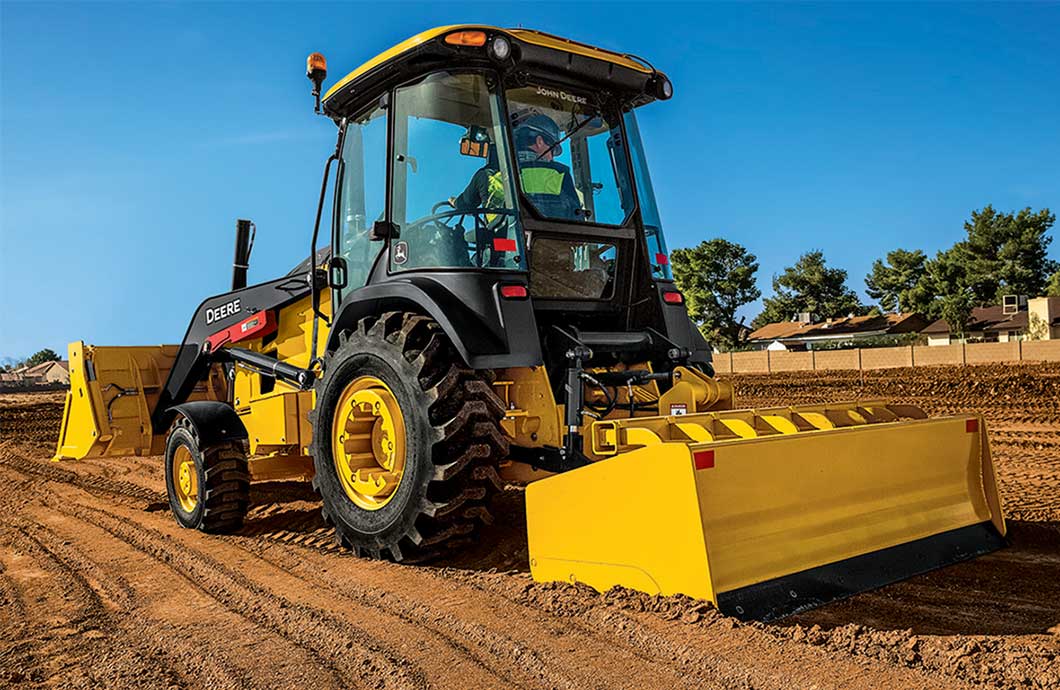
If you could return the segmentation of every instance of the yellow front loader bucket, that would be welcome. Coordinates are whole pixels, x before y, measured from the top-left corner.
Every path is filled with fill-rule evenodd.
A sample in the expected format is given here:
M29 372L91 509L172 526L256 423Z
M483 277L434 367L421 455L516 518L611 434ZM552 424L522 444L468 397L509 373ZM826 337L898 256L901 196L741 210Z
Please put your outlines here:
M535 580L582 582L602 591L617 585L661 595L683 594L713 602L723 612L745 619L771 620L1003 547L1005 527L983 419L975 414L932 419L913 406L863 402L839 405L750 410L595 422L589 429L592 454L609 458L528 485L526 500L531 570Z
M67 394L55 460L108 456L157 455L162 453L165 437L152 432L151 415L179 349L178 345L97 347L78 341L69 344L70 390ZM198 386L189 399L224 399L224 381L211 372L210 380Z

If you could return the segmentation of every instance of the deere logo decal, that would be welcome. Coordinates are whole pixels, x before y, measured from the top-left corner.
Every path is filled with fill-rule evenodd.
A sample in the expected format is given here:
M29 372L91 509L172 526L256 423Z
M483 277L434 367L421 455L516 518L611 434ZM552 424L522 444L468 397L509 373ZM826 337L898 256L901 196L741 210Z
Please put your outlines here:
M210 308L206 310L206 322L208 325L238 313L241 311L240 299L236 299L215 308Z
M555 98L577 104L587 104L587 98L582 96L573 95L560 90L541 87L535 87L537 95L543 96L551 98Z

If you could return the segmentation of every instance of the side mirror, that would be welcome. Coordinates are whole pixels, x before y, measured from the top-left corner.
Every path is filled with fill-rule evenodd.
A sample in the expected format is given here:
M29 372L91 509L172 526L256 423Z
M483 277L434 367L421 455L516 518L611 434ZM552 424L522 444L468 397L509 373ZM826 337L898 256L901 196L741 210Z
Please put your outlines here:
M346 259L342 257L334 256L330 259L328 270L328 283L331 288L340 290L346 287L348 282L348 265Z
M396 237L398 233L396 227L393 223L383 220L376 220L369 233L369 241L380 241L385 240L391 237Z
M483 158L489 158L490 142L488 130L484 127L472 125L469 126L465 135L460 141L460 151L462 155Z

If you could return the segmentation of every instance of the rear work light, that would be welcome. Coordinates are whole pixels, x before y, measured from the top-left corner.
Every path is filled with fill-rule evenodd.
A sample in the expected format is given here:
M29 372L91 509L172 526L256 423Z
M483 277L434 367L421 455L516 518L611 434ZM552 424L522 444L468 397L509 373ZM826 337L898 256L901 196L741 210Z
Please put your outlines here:
M452 45L482 47L486 42L486 34L482 31L461 31L447 34L444 39L445 43Z
M528 292L526 286L519 284L502 284L500 287L501 296L506 299L524 299L528 297Z
M683 304L683 296L678 292L663 292L662 295L664 302L671 304Z

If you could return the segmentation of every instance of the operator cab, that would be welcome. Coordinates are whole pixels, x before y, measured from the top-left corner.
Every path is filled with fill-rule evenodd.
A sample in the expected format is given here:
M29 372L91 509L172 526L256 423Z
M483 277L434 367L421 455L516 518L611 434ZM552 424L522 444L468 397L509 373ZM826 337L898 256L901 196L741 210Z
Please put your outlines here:
M532 31L460 26L426 31L360 67L329 90L323 99L323 111L340 125L339 165L332 244L345 280L335 288L332 305L339 310L351 292L382 294L382 283L409 283L419 290L444 290L447 315L463 307L485 322L483 349L510 353L514 346L547 348L554 331L637 334L630 350L643 350L644 333L661 351L688 346L692 335L682 301L674 286L635 113L638 107L673 94L667 77L640 60ZM532 298L524 308L502 302L497 308L482 296L500 291L501 298ZM526 332L512 336L512 322L528 322ZM515 359L488 359L495 368Z

